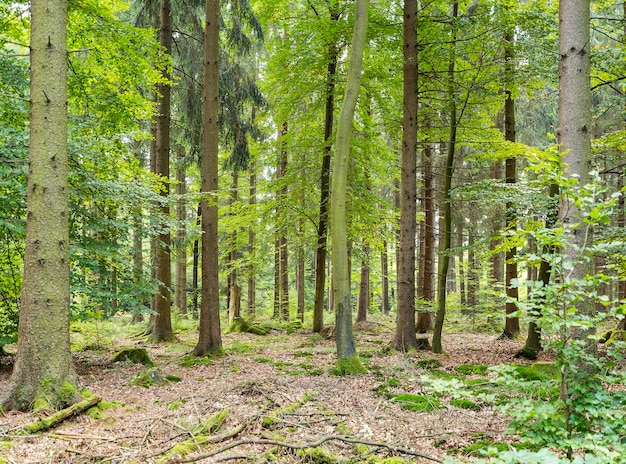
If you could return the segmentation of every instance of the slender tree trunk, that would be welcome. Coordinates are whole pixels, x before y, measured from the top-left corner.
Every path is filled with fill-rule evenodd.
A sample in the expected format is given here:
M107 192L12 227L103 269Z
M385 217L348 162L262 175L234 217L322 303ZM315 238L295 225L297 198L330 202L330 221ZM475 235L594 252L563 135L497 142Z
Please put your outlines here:
M281 287L280 260L280 240L277 238L275 238L274 243L274 289L273 312L273 318L277 320L280 316L281 302Z
M176 171L176 178L177 182L176 189L178 197L176 214L178 223L177 236L176 259L176 280L174 304L179 310L181 314L187 314L187 253L186 232L187 206L184 197L186 193L186 171L184 163L184 154L182 148L179 146L178 153Z
M381 306L381 313L384 315L388 315L390 310L389 291L389 280L388 276L389 272L388 259L388 245L385 239L383 242L381 253L381 285L382 289Z
M168 227L163 224L162 231L158 237L156 248L155 276L159 283L159 289L155 297L155 316L150 335L151 341L168 341L174 338L171 320L171 297L170 293L171 283L171 235ZM156 130L156 173L161 176L163 184L160 194L164 199L160 207L160 212L163 218L168 218L170 211L168 200L169 193L170 129L171 107L171 86L167 84L158 84L158 110ZM163 0L161 3L159 41L166 54L171 55L172 41L172 31L171 0ZM166 71L165 78L171 78Z
M458 247L460 248L459 253L457 258L458 264L459 285L460 299L460 304L465 307L468 303L466 287L466 269L465 252L463 249L465 245L464 240L464 229L462 221L457 221L457 235ZM443 245L443 236L440 237L442 247Z
M623 230L626 226L626 215L624 195L623 193L618 200L618 210L617 225ZM617 300L626 300L626 277L623 275L618 275L617 292ZM626 175L626 171L619 174L618 181L618 191L622 191L624 187L624 178ZM626 17L626 1L624 4L624 14ZM621 325L624 325L623 321L626 321L624 318Z
M330 189L331 139L333 131L334 113L334 98L336 78L336 72L338 57L337 44L333 40L329 46L326 82L326 96L324 138L324 150L322 160L320 187L320 206L319 221L317 231L317 243L315 263L315 289L313 319L313 332L320 332L323 328L323 314L326 285L326 265L328 221L328 206L330 195ZM338 21L340 15L337 11L331 10L331 21Z
M192 306L193 316L194 319L197 319L199 315L198 305L199 283L199 273L198 271L199 265L200 252L199 247L199 240L195 238L193 246L193 263L192 276L193 298ZM201 204L199 204L197 209L196 218L196 225L201 227Z
M489 246L491 255L491 276L494 288L498 292L502 289L504 278L503 253L495 251L502 243L502 239L498 236L501 232L502 226L502 222L500 218L502 213L499 208L495 211L491 220L492 224L491 234L492 236ZM499 181L502 179L502 162L498 161L492 165L492 179Z
M519 296L518 287L515 283L518 278L518 271L516 259L517 247L507 247L505 258L506 290L507 297L505 326L502 337L512 339L520 332L519 317L511 317L511 314L518 310L517 303ZM505 141L516 142L515 109L515 103L511 91L507 89L505 93L506 97L504 110L505 118ZM507 30L504 37L505 43L505 74L511 78L513 73L513 34L511 30ZM516 158L507 158L505 162L505 181L508 186L516 183ZM517 229L517 218L515 206L510 200L506 202L506 230Z
M350 280L348 264L348 246L346 212L347 192L347 179L352 128L352 124L359 93L366 36L369 0L356 0L353 39L350 55L345 94L338 125L331 194L331 215L332 259L334 279L333 290L336 322L335 327L335 336L337 347L338 369L343 372L360 372L363 368L357 358L352 329L352 313L350 299Z
M365 245L363 249L363 257L361 261L361 269L359 293L356 322L365 322L367 319L367 314L370 308L370 274L369 259L370 249L368 245Z
M237 248L237 232L235 229L230 236L230 240L229 263L230 269L228 281L228 296L229 324L236 318L240 318L241 314L240 310L241 306L241 289L237 283L237 262L239 255ZM232 174L231 196L230 201L231 205L235 204L238 200L238 181L239 177L237 168L234 166Z
M456 146L457 130L458 125L454 83L455 63L455 51L457 35L456 22L458 15L458 1L455 0L452 6L452 46L451 57L448 69L449 86L450 122L450 133L445 171L444 190L444 197L443 201L444 207L443 228L442 235L444 252L441 258L440 272L438 278L438 309L435 320L432 344L433 352L442 354L443 350L441 338L446 309L446 286L449 263L449 253L451 238L451 211L450 196L452 184L452 178Z
M280 307L280 316L282 320L287 321L290 319L289 304L289 282L288 249L286 233L283 230L279 240L279 246L280 260L279 264L280 280L280 291L279 295ZM286 175L288 158L286 143L283 140L279 158L279 163L277 175L278 179ZM285 183L280 192L281 201L285 201L288 194L288 188ZM285 137L288 132L288 127L285 121L281 128L281 137Z
M67 384L75 385L78 380L72 362L69 333L70 305L70 273L68 205L67 90L67 4L65 0L31 0L30 65L30 135L27 198L26 233L22 292L20 301L18 347L13 372L6 389L0 397L0 404L5 411L14 409L23 410L64 407L78 400L77 388L68 393Z
M467 271L467 304L468 308L471 313L475 311L477 305L476 272L475 245L475 226L471 218L470 220L470 224L468 228L468 248Z
M202 191L212 197L202 200L202 304L200 318L198 342L193 352L196 356L211 355L219 355L223 354L219 313L218 224L218 204L215 195L218 190L218 173L219 137L218 126L219 92L219 24L220 0L206 0L205 10L206 22L204 41L205 46L204 55L205 70L204 81L202 163Z
M248 238L248 251L249 257L247 289L247 312L248 316L256 316L256 279L255 275L256 271L256 224L252 224L249 229ZM250 163L249 190L249 204L252 209L256 208L256 169L254 157Z
M417 55L418 51L416 22L417 18L417 2L410 0L405 0L403 15L403 51L404 55L403 74L404 85L403 90L403 117L401 191L400 244L398 267L398 304L395 335L392 345L396 350L404 352L416 348L415 323L415 270L416 206L416 162L417 146L418 72Z
M305 302L305 259L304 246L300 243L298 246L297 269L296 273L297 289L297 307L298 317L301 322L304 322ZM300 237L303 237L303 223L300 227L301 232Z

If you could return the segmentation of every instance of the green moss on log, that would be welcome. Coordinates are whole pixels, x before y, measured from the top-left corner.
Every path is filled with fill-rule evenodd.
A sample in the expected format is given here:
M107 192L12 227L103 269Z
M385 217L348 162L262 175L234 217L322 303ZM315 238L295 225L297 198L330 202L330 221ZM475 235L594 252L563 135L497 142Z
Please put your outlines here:
M234 318L227 330L226 333L251 333L257 335L266 335L271 332L271 328L252 323L240 317L236 317L238 318Z

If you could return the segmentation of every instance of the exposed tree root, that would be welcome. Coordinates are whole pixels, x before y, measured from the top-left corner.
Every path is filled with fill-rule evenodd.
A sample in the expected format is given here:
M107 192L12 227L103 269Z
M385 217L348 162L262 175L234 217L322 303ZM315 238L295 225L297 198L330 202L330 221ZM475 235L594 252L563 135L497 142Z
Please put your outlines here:
M298 450L310 448L315 448L326 442L334 440L352 444L361 444L380 448L384 448L394 452L417 457L439 463L444 463L440 459L407 449L390 445L386 443L355 439L343 436L329 435L321 438L313 442L300 444L292 443L269 439L244 439L232 442L219 448L200 454L168 460L165 464L174 464L194 462L214 456L239 446L251 444L262 445L270 445Z

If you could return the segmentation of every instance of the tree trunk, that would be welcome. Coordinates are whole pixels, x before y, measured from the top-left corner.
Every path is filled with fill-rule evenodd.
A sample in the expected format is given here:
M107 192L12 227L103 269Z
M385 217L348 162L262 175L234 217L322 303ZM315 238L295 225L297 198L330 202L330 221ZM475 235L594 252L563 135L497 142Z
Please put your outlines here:
M30 134L27 199L26 232L23 279L19 318L18 348L12 375L0 401L3 410L26 410L52 407L60 409L78 400L78 389L66 387L77 383L70 350L69 324L70 308L70 276L68 194L67 103L67 4L65 0L31 0L30 74Z
M626 215L624 195L623 193L618 200L618 210L617 225L623 230L626 226ZM626 278L623 274L618 274L617 291L617 299L622 301L626 299ZM624 187L624 178L626 175L626 171L624 171L618 175L618 191L622 191ZM624 4L624 14L626 17L626 1ZM626 321L624 318L622 322Z
M352 128L352 124L359 93L362 69L362 63L366 39L368 8L369 0L357 0L355 7L354 31L349 63L345 94L338 125L331 194L331 213L332 262L334 281L333 287L335 316L336 317L335 334L337 347L338 369L343 372L359 372L363 369L356 355L352 329L352 317L350 291L350 280L348 264L348 246L346 212L347 190L347 179Z
M247 312L248 316L256 316L256 282L255 278L256 266L256 230L257 224L255 223L250 226L248 236L248 252L249 256L247 290ZM252 211L256 208L256 168L254 158L252 158L250 162L249 191L249 204Z
M174 304L179 310L181 314L187 314L187 254L186 231L187 209L184 197L186 193L186 171L184 163L184 154L181 146L179 147L177 160L176 175L177 184L176 189L178 197L176 214L178 223L177 236L176 261L176 280Z
M497 208L491 220L492 224L491 233L492 238L491 238L489 246L491 255L491 277L495 291L500 292L503 286L504 278L503 253L494 251L502 244L502 239L498 236L501 232L502 225L500 208ZM492 165L492 179L499 181L502 179L502 163L498 161Z
M235 318L241 318L240 309L241 289L237 283L237 262L239 255L237 248L237 231L236 229L229 235L230 247L228 258L227 268L230 268L228 279L228 297L229 319L229 324ZM238 201L238 168L234 165L232 172L232 179L230 201L231 206ZM238 289L238 295L232 295L236 286Z
M170 293L171 283L171 235L168 227L163 223L157 240L156 249L155 276L159 283L159 288L155 298L155 314L150 334L150 339L156 342L173 340L174 336L171 321L171 297ZM161 218L168 218L170 211L168 199L169 193L169 173L171 100L171 86L167 83L158 85L157 89L158 97L158 111L156 129L156 170L163 184L160 194L164 199L160 207ZM166 54L171 55L172 41L172 31L171 0L161 1L159 41ZM171 78L165 71L165 78Z
M204 41L205 46L204 55L205 70L204 78L202 162L202 191L212 196L202 201L202 304L200 317L198 342L192 353L197 356L208 355L219 355L223 354L219 313L218 224L218 205L216 195L218 188L218 167L219 145L218 117L219 99L219 26L220 0L206 0L205 10L206 22Z
M279 240L280 266L280 316L283 321L287 321L290 319L289 302L289 295L288 250L286 233L283 231ZM286 144L283 140L282 148L280 152L279 167L277 175L279 178L286 175L288 158ZM286 182L279 193L284 202L288 194L288 188ZM285 121L281 128L281 137L287 136L288 127Z
M415 323L415 250L416 228L416 162L417 146L418 72L417 55L418 51L416 22L417 18L417 2L409 0L405 0L403 14L403 51L404 55L403 74L403 121L401 175L401 205L398 274L398 303L395 336L392 345L394 349L404 352L416 348Z
M466 288L466 266L464 246L464 229L462 221L457 221L457 246L459 247L459 251L457 259L458 263L459 292L460 294L460 305L465 306L468 304ZM441 244L443 247L443 236L440 236Z
M456 146L456 141L458 124L454 82L455 63L456 31L456 21L458 17L458 1L455 0L452 6L452 47L448 73L449 82L450 126L450 133L445 171L443 198L444 211L442 236L444 253L441 257L441 264L438 279L438 308L435 320L432 343L433 352L442 354L443 350L441 338L446 309L446 286L449 263L449 253L451 238L451 211L450 196L452 184L452 178Z
M281 291L280 289L281 285L280 262L280 240L276 237L274 241L274 289L273 312L273 318L277 320L280 316L281 300Z
M389 291L389 280L388 275L389 271L388 260L388 245L385 239L383 242L381 253L381 285L382 289L381 306L381 313L384 315L388 315L390 310Z
M317 243L315 263L315 288L313 318L313 332L320 332L323 328L323 314L326 285L326 265L328 221L328 206L330 195L331 138L333 133L334 111L334 99L338 53L336 42L332 41L329 46L326 83L326 95L324 137L324 150L322 158L322 163L320 183L320 209L317 233ZM338 21L340 16L335 7L330 13L331 21Z
M198 308L199 278L199 271L198 273L200 255L199 250L199 240L195 238L193 248L193 265L192 276L193 298L192 307L193 315L194 319L197 319L199 314ZM201 204L199 204L197 209L196 218L196 225L201 227L201 213L202 211Z
M559 99L557 135L561 157L565 167L564 176L569 179L577 178L577 184L573 188L579 189L588 183L591 154L590 132L591 126L590 55L590 7L589 0L562 0L559 9ZM593 275L592 260L583 259L583 255L589 252L591 229L583 212L579 210L574 200L564 190L561 194L559 209L559 221L566 227L571 224L578 224L577 228L571 230L570 243L565 243L562 249L564 259L576 264L565 277L571 281L584 283L587 276ZM589 336L592 329L578 328L572 331L571 336L583 345L583 349L592 353L596 348L595 342ZM590 316L594 313L594 300L589 297L581 297L573 304L579 314ZM592 370L592 366L588 365L580 368ZM588 294L590 290L583 290Z
M517 304L519 292L516 282L518 278L518 271L516 259L517 247L507 247L505 258L506 289L507 299L505 311L506 315L504 331L501 337L513 339L520 331L519 317L511 317L510 315L518 310ZM507 89L505 93L506 97L504 110L505 120L505 141L516 142L515 109L515 103L511 91ZM507 30L504 37L505 45L505 74L511 78L513 73L513 45L514 38L511 30ZM505 162L505 181L508 186L516 183L516 158L507 158ZM517 218L515 206L512 202L506 201L506 222L505 227L507 231L517 228Z
M304 247L302 243L298 246L297 269L296 273L297 291L297 309L298 317L301 322L304 322L305 302L305 258ZM304 233L303 227L305 226L301 222L300 229L300 233L301 241Z
M477 305L476 270L475 247L475 224L472 218L470 218L470 224L468 228L468 245L467 268L467 305L470 313L474 313Z
M360 282L358 302L356 322L365 322L367 319L367 314L370 308L370 276L369 259L370 249L368 245L365 245L363 249L363 257L361 261L361 265Z

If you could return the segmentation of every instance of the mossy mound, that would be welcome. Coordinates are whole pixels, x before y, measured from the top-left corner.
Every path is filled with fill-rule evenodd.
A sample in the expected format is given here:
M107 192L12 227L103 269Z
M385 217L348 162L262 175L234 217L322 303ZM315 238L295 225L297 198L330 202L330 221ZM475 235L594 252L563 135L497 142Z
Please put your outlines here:
M480 364L462 364L464 365L459 365L453 368L455 371L463 375L485 375L487 372L488 366Z
M140 372L134 375L129 382L128 385L134 386L138 386L148 388L155 385L163 385L169 382L164 377L159 369L151 369L149 370Z
M419 360L415 363L417 368L426 369L432 369L439 368L443 367L443 364L437 359L431 358L427 358L425 359Z
M464 399L453 399L451 400L450 401L450 405L461 409L465 409L469 410L478 411L482 409L482 406L470 400Z
M509 450L509 445L505 443L501 443L493 442L486 440L480 440L465 447L461 452L464 456L477 455L480 450L485 450L489 448L495 448L499 452L503 452Z
M515 373L521 378L528 381L546 381L552 379L557 379L559 375L560 375L556 366L552 363L541 363L537 362L529 366L525 365L514 365Z
M243 318L239 317L238 318L234 318L230 325L226 331L226 333L249 333L257 335L266 335L271 332L271 328L266 326L255 324Z
M134 348L127 348L123 349L116 354L111 362L120 362L136 364L142 364L148 367L152 367L154 364L147 353L146 349L133 347Z
M529 360L533 360L537 359L538 351L532 348L528 347L524 347L516 352L513 357L517 359L519 358L523 358Z
M395 395L390 395L392 401L400 404L402 409L418 412L429 412L438 409L443 409L444 405L439 401L436 398L406 393L402 393Z

